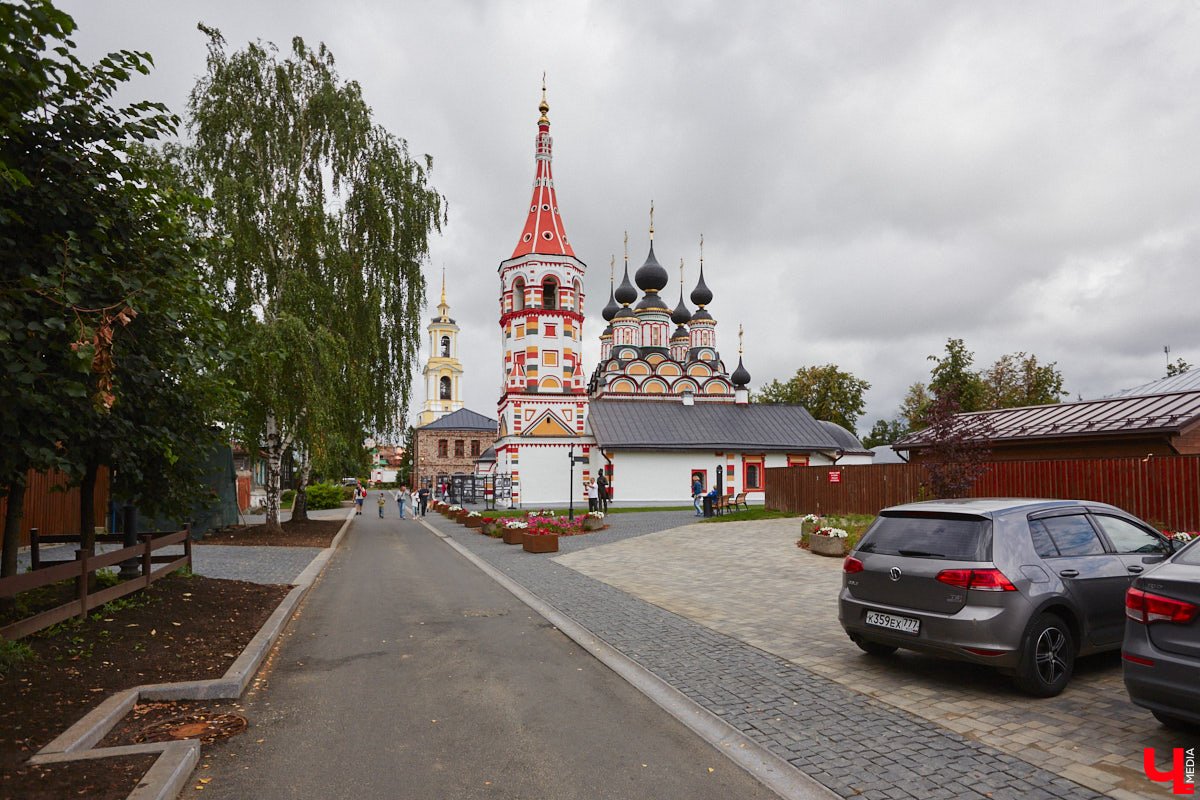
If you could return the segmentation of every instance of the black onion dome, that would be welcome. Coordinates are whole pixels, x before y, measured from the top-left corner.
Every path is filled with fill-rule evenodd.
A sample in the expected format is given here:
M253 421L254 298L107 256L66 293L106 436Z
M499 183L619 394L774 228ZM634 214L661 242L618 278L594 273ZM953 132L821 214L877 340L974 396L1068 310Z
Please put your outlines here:
M610 297L608 302L602 311L602 316L605 321L611 321L616 313L620 309L620 305L616 301L614 295L614 291L610 283Z
M690 339L688 330L680 324L671 336L671 341L675 341L681 339L686 340Z
M669 276L666 270L658 262L653 251L653 241L651 240L650 249L645 262L635 273L635 281L638 287L645 292L658 292L666 286L669 280Z
M670 312L669 308L662 299L657 292L646 292L636 307L637 310L660 310Z
M749 373L743 365L741 356L739 356L739 362L737 367L731 376L733 385L738 388L744 388L750 382L751 378Z
M701 307L694 312L691 317L691 321L702 320L712 320L713 318L709 312L705 308Z
M613 333L612 325L610 323L604 330L601 334L601 338L608 336L611 337Z
M692 316L684 301L683 292L681 287L679 302L671 316L671 321L680 326L684 325L691 320Z
M625 319L629 319L637 321L637 317L633 310L627 306L623 306L614 316L613 322Z
M704 280L703 270L703 266L701 265L699 278L696 286L690 294L690 298L693 304L701 307L711 303L713 296L711 291L707 286Z
M627 305L637 300L638 295L637 290L630 281L628 273L628 264L626 264L623 279L615 291L614 296L615 300L623 305Z

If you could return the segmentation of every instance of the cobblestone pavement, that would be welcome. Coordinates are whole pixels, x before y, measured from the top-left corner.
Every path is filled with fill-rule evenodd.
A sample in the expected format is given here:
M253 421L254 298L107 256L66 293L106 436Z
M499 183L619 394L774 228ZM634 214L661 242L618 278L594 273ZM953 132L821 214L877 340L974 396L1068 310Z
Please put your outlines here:
M601 557L607 549L636 549L644 542L667 538L673 543L643 567L669 578L672 564L687 559L688 536L727 538L734 523L697 526L655 534L622 533L624 528L653 528L645 521L610 515L609 544L586 544L591 535L561 539L559 557L534 556L430 514L427 521L674 686L685 695L842 796L872 799L989 797L999 800L1099 797L1103 795L1021 758L830 679L822 674L588 576L565 564ZM724 580L705 581L707 573L754 571L754 561L739 548L724 548L711 563L690 562L700 582L699 592L712 592L714 604ZM748 580L735 581L763 610L782 600ZM803 615L821 613L815 609L800 608ZM788 614L787 625L795 625L796 616Z
M642 599L776 655L808 671L977 742L1116 798L1170 796L1167 784L1151 784L1142 771L1142 748L1154 746L1161 757L1173 748L1198 744L1159 726L1150 714L1129 702L1122 683L1119 655L1107 654L1081 660L1070 686L1060 697L1038 700L1019 693L995 670L907 653L881 659L866 656L848 640L837 621L836 597L841 583L840 559L818 557L796 547L799 524L788 519L685 527L557 557L556 561Z

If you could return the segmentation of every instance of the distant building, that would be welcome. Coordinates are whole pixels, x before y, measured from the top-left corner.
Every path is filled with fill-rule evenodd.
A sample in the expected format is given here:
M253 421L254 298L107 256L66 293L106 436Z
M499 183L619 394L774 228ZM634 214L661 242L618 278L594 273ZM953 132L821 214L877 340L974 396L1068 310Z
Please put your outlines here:
M417 486L433 486L442 478L457 473L475 473L475 461L492 447L497 437L497 420L463 408L415 429L415 451L412 463Z
M425 401L418 419L418 425L428 424L445 415L463 408L462 393L462 383L463 369L457 357L457 336L460 329L449 315L449 307L446 301L445 276L443 271L441 301L438 306L438 315L433 318L427 328L429 336L428 346L430 355L423 370L425 389Z

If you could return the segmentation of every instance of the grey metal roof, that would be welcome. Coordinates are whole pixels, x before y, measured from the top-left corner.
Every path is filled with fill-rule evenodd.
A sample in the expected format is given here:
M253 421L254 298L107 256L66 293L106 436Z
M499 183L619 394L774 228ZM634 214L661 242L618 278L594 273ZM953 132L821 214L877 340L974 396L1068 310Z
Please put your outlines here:
M686 406L679 402L624 400L595 400L590 403L589 418L592 431L601 447L619 450L741 450L771 452L837 451L842 448L834 436L803 407L798 405L702 403Z
M485 462L493 462L497 461L496 451L495 451L494 447L489 447L478 457L474 459L474 463Z
M498 430L498 421L494 419L467 409L461 408L423 426L419 426L418 430L469 430L486 431L494 433Z
M994 442L1039 439L1091 437L1154 433L1176 433L1200 420L1200 391L1123 397L978 412L958 416L987 423L992 429L990 439ZM928 444L928 431L920 431L906 436L892 446L901 451Z
M1115 393L1110 397L1120 397L1154 395L1183 391L1200 391L1200 369L1192 369L1184 373L1160 379Z
M817 421L828 432L837 443L844 454L864 455L873 452L869 449L865 448L861 442L852 432L832 421Z

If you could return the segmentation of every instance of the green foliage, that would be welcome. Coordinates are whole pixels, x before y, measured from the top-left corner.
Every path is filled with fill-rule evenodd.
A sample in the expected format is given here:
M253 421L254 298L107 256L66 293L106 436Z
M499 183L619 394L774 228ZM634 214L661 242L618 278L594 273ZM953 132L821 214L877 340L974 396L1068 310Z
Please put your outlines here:
M760 403L789 403L802 405L818 420L831 421L851 431L855 431L858 417L865 409L864 392L871 387L869 383L839 369L835 364L813 367L801 367L792 378L785 383L774 380L764 386L761 392L756 394L753 400Z
M922 430L925 426L924 420L931 402L932 398L925 384L918 381L910 386L900 407L900 416L906 423L909 431Z
M0 35L5 41L0 80L6 102L0 114L0 238L5 256L0 262L0 346L4 347L5 380L0 382L0 493L10 493L19 508L26 470L58 468L76 482L93 475L99 463L113 466L118 494L153 483L144 507L152 514L177 500L168 470L205 438L207 392L200 388L215 352L203 321L212 316L208 298L193 269L201 247L188 226L196 200L168 183L143 144L174 133L177 120L160 104L142 102L115 109L109 102L132 74L149 72L150 55L122 50L85 67L72 55L74 22L43 0L0 5ZM15 571L15 531L11 517L6 526L2 575Z
M970 369L975 355L966 349L962 339L947 338L945 355L941 358L931 354L927 359L936 363L931 370L930 390L935 397L946 396L953 396L962 412L978 411L982 406L984 391L980 376Z
M962 414L952 390L934 397L925 418L926 426L924 433L929 445L922 452L921 464L926 470L930 492L937 499L966 497L977 480L988 471L992 430L987 415Z
M318 483L306 487L307 503L308 509L315 510L336 508L340 507L345 495L341 486L328 483Z
M1020 353L1004 355L980 376L983 386L982 409L996 409L1056 403L1066 394L1063 390L1063 378L1053 362L1049 364L1039 364L1036 355Z
M0 639L0 676L12 669L36 658L36 654L30 646L21 641L9 641Z
M884 420L877 420L867 435L862 440L865 447L870 448L883 445L890 445L908 433L911 429L906 419L896 418L890 421Z
M194 142L187 154L192 173L212 202L203 222L223 243L206 261L225 310L231 339L239 345L246 364L236 372L247 399L238 423L248 444L260 443L268 456L268 526L277 525L278 473L275 463L293 442L308 447L316 471L327 476L352 473L347 466L360 466L363 432L391 433L406 413L421 335L420 317L426 287L420 269L428 251L428 234L441 228L444 200L426 183L432 159L410 157L405 143L374 123L357 82L343 82L325 45L311 49L297 36L285 57L272 44L252 43L230 55L218 30L200 27L209 38L207 68L191 93L189 130Z
M1185 373L1193 367L1182 358L1178 358L1174 364L1168 363L1166 371L1166 378Z

